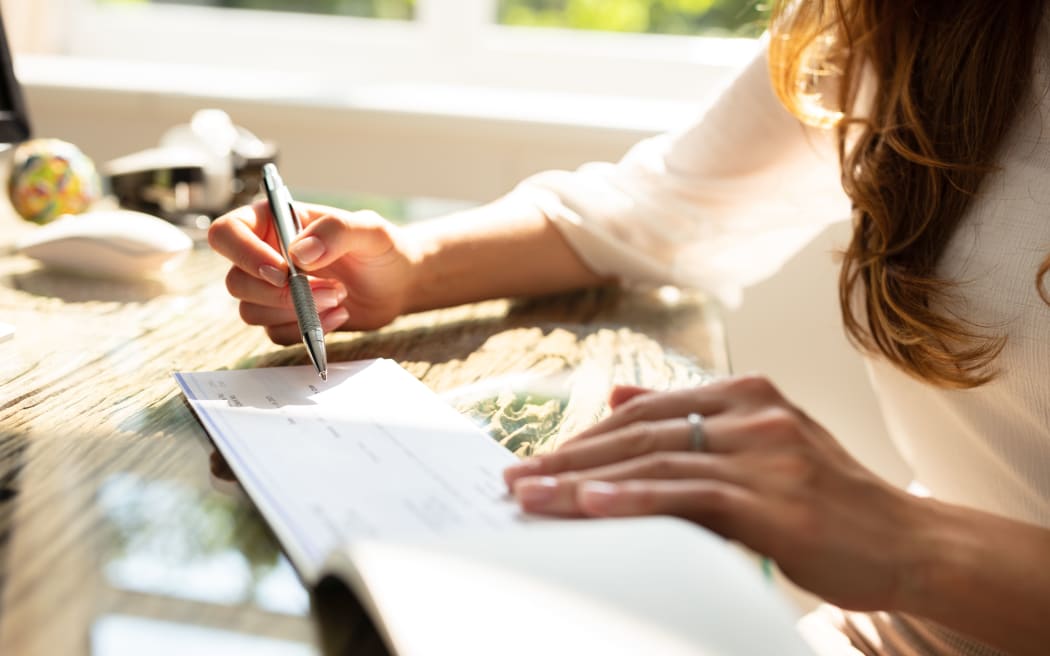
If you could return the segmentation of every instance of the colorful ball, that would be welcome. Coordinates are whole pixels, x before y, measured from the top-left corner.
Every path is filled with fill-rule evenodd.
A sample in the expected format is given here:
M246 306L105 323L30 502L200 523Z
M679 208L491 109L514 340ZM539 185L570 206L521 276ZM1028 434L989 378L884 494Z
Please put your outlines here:
M35 139L23 143L14 150L8 188L10 201L15 210L26 220L41 224L46 223L64 214L76 214L86 211L101 195L101 185L99 176L93 162L71 143L56 139Z

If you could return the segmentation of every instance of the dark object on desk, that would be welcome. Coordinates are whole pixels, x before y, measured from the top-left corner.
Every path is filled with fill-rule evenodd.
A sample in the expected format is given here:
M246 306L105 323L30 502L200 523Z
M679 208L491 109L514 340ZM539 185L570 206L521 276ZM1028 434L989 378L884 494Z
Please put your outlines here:
M105 170L108 177L110 189L122 207L159 216L175 224L196 226L197 216L208 215L210 210L204 201L205 176L203 167L199 163L179 160L170 153L168 163L151 163L141 153L106 164ZM159 152L162 160L164 154Z
M0 143L9 144L21 142L29 138L31 131L27 113L22 94L21 88L14 74L12 59L3 25L2 17L0 17Z
M212 219L238 206L252 202L261 184L263 165L276 161L277 149L274 144L261 140L245 129L234 124L222 110L203 110L195 114L190 124L175 126L162 137L160 146L133 153L108 162L102 170L108 178L111 190L122 207L157 215L179 225L205 229Z

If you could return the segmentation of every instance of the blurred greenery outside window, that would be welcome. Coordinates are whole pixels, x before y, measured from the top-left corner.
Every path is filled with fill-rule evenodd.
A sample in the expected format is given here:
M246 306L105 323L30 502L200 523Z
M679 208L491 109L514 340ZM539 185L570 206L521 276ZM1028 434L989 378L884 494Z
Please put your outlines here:
M760 0L497 0L495 22L506 25L581 29L620 32L720 36L757 36L764 29L769 7ZM411 21L415 15L415 0L96 0L104 4L133 4L138 3L175 4L299 12Z
M502 24L584 29L620 32L718 36L758 36L764 28L769 9L758 0L500 0L498 22Z

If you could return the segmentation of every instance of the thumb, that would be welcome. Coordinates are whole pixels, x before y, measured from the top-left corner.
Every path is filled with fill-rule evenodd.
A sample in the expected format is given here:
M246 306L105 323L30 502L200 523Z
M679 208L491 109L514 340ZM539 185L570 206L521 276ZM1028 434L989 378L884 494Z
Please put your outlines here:
M615 386L610 394L609 403L611 408L613 409L637 396L652 392L653 390L645 388L633 386Z
M374 258L388 253L394 246L388 223L379 215L371 211L351 212L332 210L321 212L314 210L310 213L315 216L289 247L289 252L296 265L308 271L326 267L347 255L364 259Z

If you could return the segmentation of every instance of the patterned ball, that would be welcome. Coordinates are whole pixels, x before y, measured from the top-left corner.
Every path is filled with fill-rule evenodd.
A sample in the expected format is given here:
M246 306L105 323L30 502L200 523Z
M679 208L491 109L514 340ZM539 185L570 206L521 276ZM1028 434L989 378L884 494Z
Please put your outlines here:
M26 220L41 224L46 223L64 214L74 214L83 212L102 195L100 179L93 162L74 145L57 139L35 139L23 143L14 150L8 188L10 201L15 210Z

